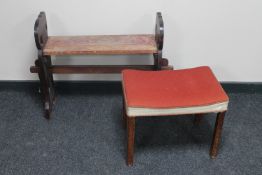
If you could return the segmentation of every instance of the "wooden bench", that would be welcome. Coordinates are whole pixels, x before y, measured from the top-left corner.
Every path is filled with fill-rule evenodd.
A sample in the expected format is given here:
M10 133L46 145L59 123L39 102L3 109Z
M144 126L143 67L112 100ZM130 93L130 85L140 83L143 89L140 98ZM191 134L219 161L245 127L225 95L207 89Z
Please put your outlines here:
M30 66L30 73L38 73L40 81L40 88L43 95L44 109L46 118L50 118L53 107L55 95L53 74L67 74L98 73L119 73L125 69L152 70L172 69L172 66L168 66L168 60L162 57L163 42L164 36L164 26L162 16L160 12L157 13L156 18L155 34L127 35L104 35L82 36L48 36L46 16L44 12L41 12L35 22L34 31L35 42L38 50L38 59L35 60L35 66ZM152 54L154 58L154 65L52 65L51 56L72 55L100 55L98 54L105 55L136 54Z

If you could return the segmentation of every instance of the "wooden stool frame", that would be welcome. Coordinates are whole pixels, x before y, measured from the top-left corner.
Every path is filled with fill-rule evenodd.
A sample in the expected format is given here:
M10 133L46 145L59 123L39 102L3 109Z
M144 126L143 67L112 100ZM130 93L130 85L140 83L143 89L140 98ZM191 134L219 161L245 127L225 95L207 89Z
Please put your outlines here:
M134 154L135 134L135 126L136 118L141 118L141 116L137 117L133 116L127 116L126 113L126 109L124 99L123 101L123 124L124 126L127 130L127 164L128 166L132 166L134 161ZM210 157L213 159L217 157L219 146L221 140L222 130L224 119L226 112L227 111L225 111L217 113L216 121L213 133L213 137L212 142L210 149ZM195 114L194 124L198 124L203 116L205 114Z
M162 53L164 37L164 25L161 13L159 11L156 16L155 35L154 34L155 39L156 49L153 53L154 61L154 65L87 65L52 65L51 56L54 55L73 55L100 54L98 53L105 54L146 54L148 53L142 50L126 51L125 52L119 51L113 51L101 52L94 50L90 52L84 51L85 52L73 51L65 51L62 53L49 52L45 52L45 47L47 43L50 38L48 35L47 24L45 12L41 12L38 17L35 23L34 28L34 34L36 46L38 50L38 59L35 60L35 66L30 66L30 73L38 73L40 81L40 87L43 98L44 107L45 113L45 117L49 120L54 104L55 96L55 92L53 74L66 74L99 73L120 73L124 69L154 70L172 69L172 67L168 65L168 60L162 57ZM75 37L70 37L73 39Z

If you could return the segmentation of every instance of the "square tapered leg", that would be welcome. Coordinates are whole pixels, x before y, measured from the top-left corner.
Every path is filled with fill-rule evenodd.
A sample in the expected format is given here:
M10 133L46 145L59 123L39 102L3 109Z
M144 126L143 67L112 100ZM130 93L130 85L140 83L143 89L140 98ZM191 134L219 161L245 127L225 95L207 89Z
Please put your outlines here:
M217 116L214 130L213 139L210 151L210 154L211 158L215 159L218 153L219 146L221 138L222 130L223 123L225 115L226 112L221 112L217 114Z
M127 164L128 166L132 166L133 165L134 153L134 147L135 131L135 117L127 117L127 143L128 141L127 146Z

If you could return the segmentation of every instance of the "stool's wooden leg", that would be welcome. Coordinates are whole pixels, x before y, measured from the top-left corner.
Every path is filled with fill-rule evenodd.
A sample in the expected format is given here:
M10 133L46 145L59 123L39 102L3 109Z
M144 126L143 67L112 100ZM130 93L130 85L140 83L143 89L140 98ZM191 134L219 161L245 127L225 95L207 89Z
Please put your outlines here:
M127 141L128 139L127 148L127 164L128 166L132 166L133 164L134 151L134 147L135 131L135 117L127 117L127 138L128 136Z
M194 120L194 124L197 125L199 124L203 116L203 114L195 114Z
M221 138L222 129L224 118L226 112L221 112L217 114L217 115L214 131L213 135L213 139L210 151L210 155L212 159L216 158L217 154L218 154L218 150Z
M123 103L122 118L123 116L123 127L126 128L127 123L127 119L126 110L124 96L122 101Z

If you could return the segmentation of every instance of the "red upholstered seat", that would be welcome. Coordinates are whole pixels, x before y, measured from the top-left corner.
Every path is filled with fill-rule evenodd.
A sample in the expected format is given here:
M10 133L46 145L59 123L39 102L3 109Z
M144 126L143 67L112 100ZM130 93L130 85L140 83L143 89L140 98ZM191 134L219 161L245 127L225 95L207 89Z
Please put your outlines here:
M156 115L167 114L177 114L176 111L165 112L165 109L179 109L178 115L179 114L207 112L217 112L226 110L228 103L228 97L214 75L210 68L206 66L201 67L178 70L150 71L126 70L122 71L123 84L123 88L128 115L134 115L140 116L147 115L143 110L144 107L148 110L153 109L158 109ZM204 111L194 110L199 108L197 107L206 107ZM129 111L133 109L137 109L140 111L133 113ZM154 111L152 112L148 115L154 115Z

